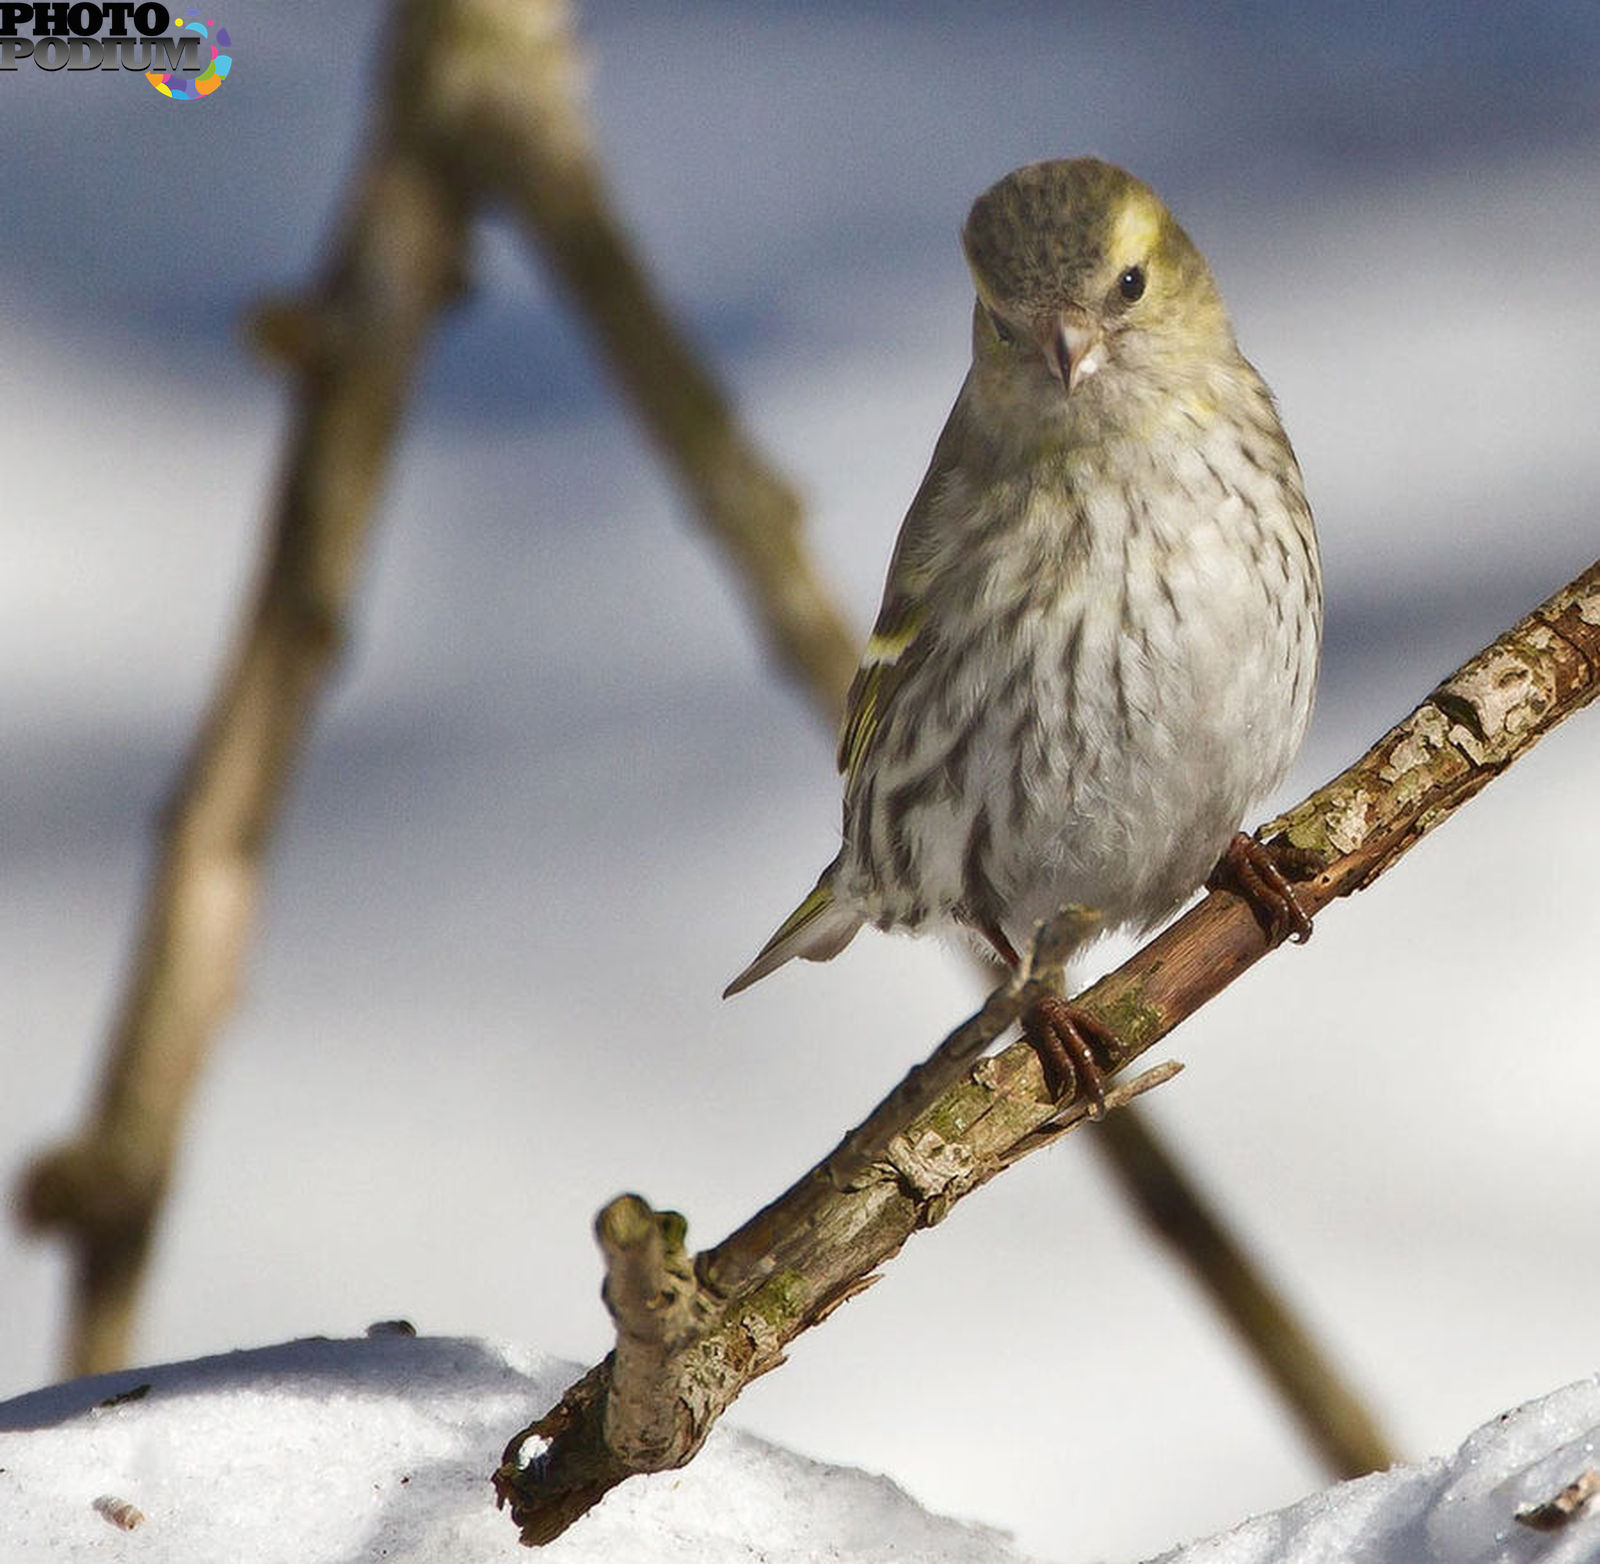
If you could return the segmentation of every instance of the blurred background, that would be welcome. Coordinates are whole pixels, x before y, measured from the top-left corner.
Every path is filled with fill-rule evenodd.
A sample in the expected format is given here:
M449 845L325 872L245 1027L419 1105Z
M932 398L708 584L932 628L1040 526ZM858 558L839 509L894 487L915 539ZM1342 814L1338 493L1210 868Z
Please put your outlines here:
M688 1213L694 1243L711 1244L818 1158L975 1000L964 966L937 945L866 934L830 968L793 967L729 1005L716 997L834 851L839 800L827 733L764 664L742 607L539 271L507 228L482 231L472 296L444 324L393 470L349 655L285 815L247 994L202 1084L140 1335L141 1359L166 1360L408 1316L424 1331L509 1338L590 1362L610 1344L589 1222L623 1188ZM1593 559L1600 534L1599 9L1345 6L610 4L578 9L593 68L592 113L619 204L676 309L811 505L813 542L861 626L966 359L969 295L955 234L972 196L1018 162L1093 150L1151 180L1212 260L1247 350L1277 391L1320 519L1330 627L1318 719L1285 802L1341 767L1461 660ZM0 534L0 1171L7 1177L81 1115L126 959L155 819L225 647L276 475L286 399L241 347L240 315L264 294L304 282L321 254L362 136L387 7L253 2L222 11L236 65L212 99L175 105L134 75L0 74L0 418L9 451ZM1410 1456L1442 1451L1496 1410L1600 1368L1600 1256L1593 1233L1600 1048L1582 998L1600 931L1600 718L1578 716L1384 880L1190 1021L1166 1048L1190 1066L1149 1108L1323 1333ZM1078 1141L1031 1160L962 1206L738 1403L739 1422L812 1454L886 1471L933 1507L1008 1527L1043 1558L1139 1557L1320 1484L1289 1425L1183 1276L1147 1242ZM10 1224L0 1236L0 1397L55 1377L66 1267Z

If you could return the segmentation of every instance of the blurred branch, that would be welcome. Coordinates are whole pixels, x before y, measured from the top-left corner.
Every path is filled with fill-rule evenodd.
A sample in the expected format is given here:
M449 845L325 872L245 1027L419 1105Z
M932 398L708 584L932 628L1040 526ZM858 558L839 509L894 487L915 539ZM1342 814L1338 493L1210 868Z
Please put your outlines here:
M1124 1112L1109 1116L1089 1140L1100 1149L1110 1139L1106 1160L1133 1205L1184 1264L1246 1346L1300 1426L1304 1438L1331 1472L1349 1478L1393 1466L1396 1457L1370 1411L1329 1361L1284 1298L1195 1191L1185 1170L1177 1164L1142 1114Z
M564 0L460 0L446 8L441 49L457 63L460 92L443 156L458 174L508 205L541 258L552 268L699 519L735 567L758 625L786 673L804 685L831 691L840 700L855 670L857 643L802 543L800 499L739 424L726 397L677 327L619 221L591 143L578 89L582 72Z
M23 1177L19 1200L26 1223L62 1233L74 1249L75 1279L67 1358L73 1373L104 1371L127 1361L133 1315L190 1098L212 1041L231 1011L252 940L264 861L301 746L340 646L375 504L412 378L434 318L461 288L470 219L484 203L501 199L516 208L597 332L607 357L706 523L734 559L781 659L801 679L845 683L854 660L849 635L799 545L799 502L736 423L726 401L680 337L608 209L583 110L583 73L565 0L397 0L374 132L324 280L307 299L262 310L255 327L259 347L287 363L298 379L296 418L258 584L163 820L158 858L141 912L135 950L89 1120L70 1141L41 1155Z
M1084 1122L1080 1105L1052 1103L1031 1046L1017 1044L979 1063L930 1105L919 1107L922 1093L897 1091L873 1114L874 1135L852 1132L837 1150L719 1246L688 1259L683 1218L626 1195L602 1212L598 1227L608 1264L606 1296L619 1329L619 1348L569 1389L557 1406L511 1441L494 1482L527 1544L551 1541L627 1475L686 1464L745 1383L781 1364L787 1344L865 1286L914 1231L940 1220L956 1202L1016 1160ZM1261 830L1262 839L1294 846L1323 866L1298 889L1308 912L1367 886L1542 736L1600 691L1600 566L1599 562L1463 667L1344 773ZM1268 952L1268 941L1247 906L1229 891L1215 891L1077 1000L1121 1040L1118 1069L1133 1061ZM976 1052L1025 1005L1037 981L1030 971L1007 982L935 1055ZM911 1105L910 1119L891 1108L898 1101Z
M276 311L264 330L271 346L294 360L298 404L264 562L238 639L163 818L158 858L141 916L140 933L90 1120L72 1140L40 1157L26 1174L21 1198L26 1221L63 1232L74 1249L75 1274L68 1362L73 1373L102 1372L126 1363L135 1306L190 1097L210 1043L231 1009L252 938L265 855L306 730L340 647L372 511L416 363L434 315L459 289L466 216L459 196L420 155L395 104L405 102L415 62L398 50L386 101L392 106L376 134L325 279L303 303Z

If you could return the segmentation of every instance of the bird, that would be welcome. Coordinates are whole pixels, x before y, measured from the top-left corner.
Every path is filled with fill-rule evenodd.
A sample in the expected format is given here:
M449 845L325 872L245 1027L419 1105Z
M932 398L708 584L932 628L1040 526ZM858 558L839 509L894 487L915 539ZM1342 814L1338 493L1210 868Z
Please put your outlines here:
M1143 933L1166 920L1205 882L1227 884L1250 899L1273 941L1311 932L1285 865L1240 826L1248 811L1285 778L1310 720L1318 673L1323 605L1318 541L1299 466L1268 386L1242 354L1215 279L1200 251L1149 184L1098 157L1038 161L1008 173L974 201L960 235L974 290L971 363L894 547L880 609L848 696L836 759L844 780L842 843L810 892L724 992L737 994L795 957L822 962L840 953L861 928L963 933L1016 969L1037 925L1067 904L1087 909L1081 944L1117 928ZM1100 1106L1099 1058L1116 1043L1089 1015L1050 995L1024 1016L1024 1030L1063 1093L1074 1077Z

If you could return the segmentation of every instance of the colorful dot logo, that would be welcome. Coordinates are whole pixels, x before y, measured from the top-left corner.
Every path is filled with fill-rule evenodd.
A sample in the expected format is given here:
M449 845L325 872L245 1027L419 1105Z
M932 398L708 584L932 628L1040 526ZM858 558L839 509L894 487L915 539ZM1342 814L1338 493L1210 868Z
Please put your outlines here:
M198 35L203 47L210 47L210 60L198 76L191 78L168 72L148 71L145 77L156 90L174 101L185 102L197 101L215 92L228 76L232 63L231 53L220 52L232 48L228 32L213 21L185 20L180 16L174 19L174 25L182 31Z

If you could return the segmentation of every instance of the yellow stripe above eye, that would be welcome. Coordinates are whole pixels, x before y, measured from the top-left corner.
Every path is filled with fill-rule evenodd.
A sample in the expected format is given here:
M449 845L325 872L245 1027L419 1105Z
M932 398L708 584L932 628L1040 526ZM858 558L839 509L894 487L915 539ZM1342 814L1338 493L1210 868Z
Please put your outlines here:
M1135 190L1129 192L1116 211L1112 225L1110 257L1122 266L1145 262L1156 246L1160 235L1162 209L1158 201L1147 193Z

